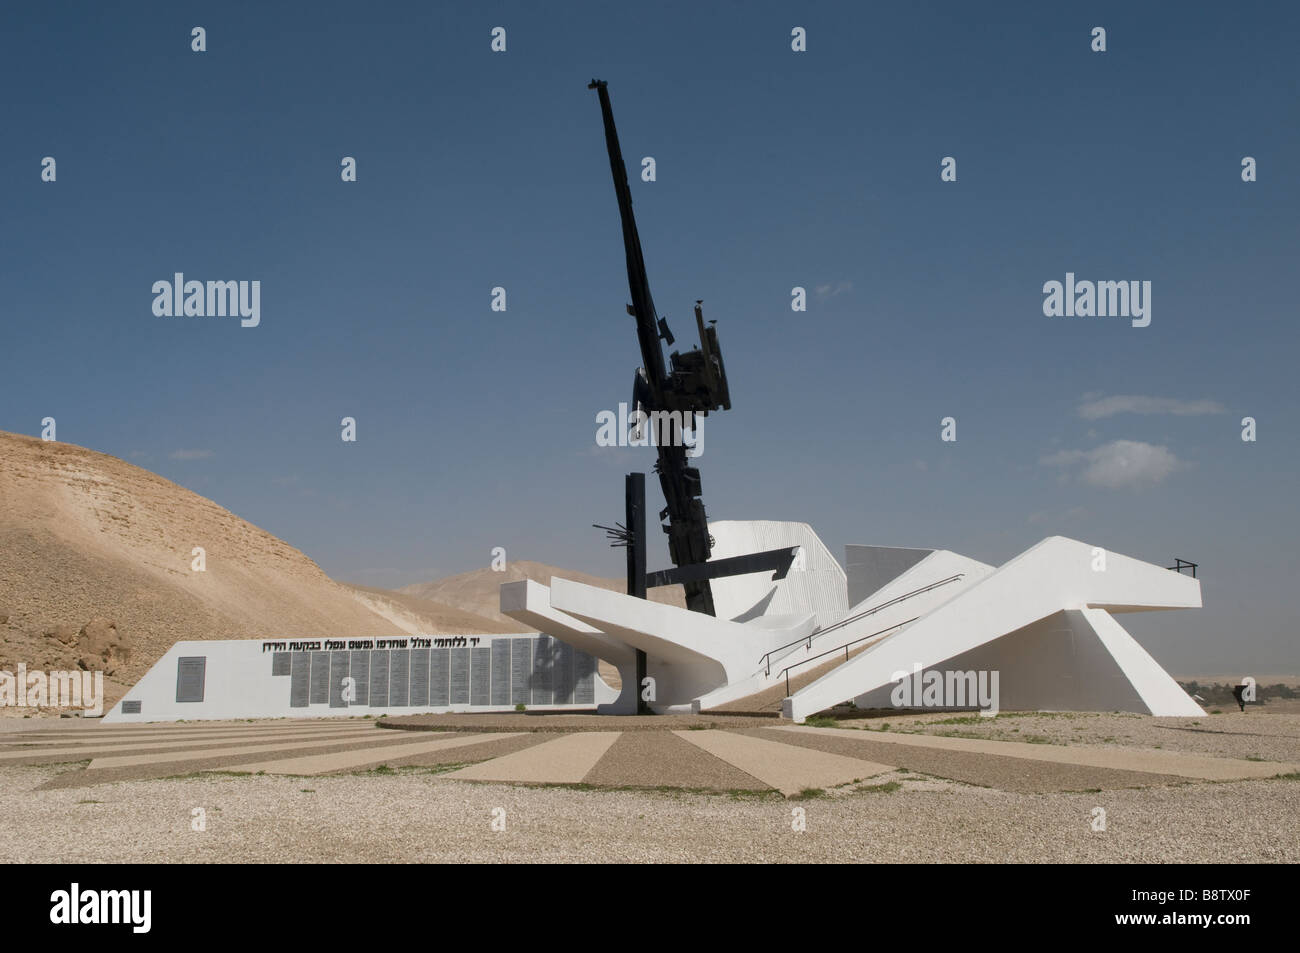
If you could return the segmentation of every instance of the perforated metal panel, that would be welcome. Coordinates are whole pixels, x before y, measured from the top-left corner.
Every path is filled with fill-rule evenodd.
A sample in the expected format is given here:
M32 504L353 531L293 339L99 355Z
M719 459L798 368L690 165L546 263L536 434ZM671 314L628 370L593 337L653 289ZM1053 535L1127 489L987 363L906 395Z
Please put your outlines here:
M176 698L177 703L199 703L204 701L206 656L197 657L182 657L178 659Z

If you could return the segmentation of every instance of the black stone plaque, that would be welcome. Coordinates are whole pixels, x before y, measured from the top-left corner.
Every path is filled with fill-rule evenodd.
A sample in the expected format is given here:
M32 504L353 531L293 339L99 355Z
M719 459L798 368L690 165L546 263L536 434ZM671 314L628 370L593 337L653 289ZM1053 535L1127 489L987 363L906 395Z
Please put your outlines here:
M310 652L311 663L310 704L328 704L329 697L330 652Z
M372 650L370 665L370 691L371 707L387 708L389 688L389 650Z
M200 702L204 701L206 657L182 657L178 659L176 701L190 703Z
M574 648L570 645L558 640L554 642L552 670L553 696L553 705L569 705L573 703L574 680Z
M307 653L291 653L290 700L290 707L308 707L310 694L309 690L310 684L311 656Z
M471 649L470 704L474 706L489 706L491 702L491 649L487 647L477 647Z
M499 638L491 640L491 706L510 706L511 691L510 676L511 656L511 638Z
M349 651L330 651L330 660L329 707L334 708L345 708L349 705L343 698L344 679L350 677L350 666Z
M594 677L596 669L596 659L584 651L575 651L575 681L574 704L594 704Z
M469 684L470 652L469 648L452 648L450 661L451 673L451 705L468 705L470 699Z
M354 650L351 652L350 669L354 682L354 687L356 694L356 700L350 704L357 706L369 706L369 695L370 650Z
M390 670L389 707L407 707L409 698L409 649L398 649L390 651Z
M533 666L531 681L531 705L553 705L553 651L554 641L550 636L542 635L535 640Z
M516 705L521 704L527 705L531 703L531 692L532 656L533 638L513 638L511 642L511 695L510 704Z
M431 650L426 648L410 650L410 690L409 703L411 707L427 707L429 703L429 655Z
M287 676L291 674L290 652L275 652L272 656L272 676Z
M435 648L430 651L429 700L429 705L433 707L444 707L450 704L450 686L449 682L450 662L450 649L444 648Z

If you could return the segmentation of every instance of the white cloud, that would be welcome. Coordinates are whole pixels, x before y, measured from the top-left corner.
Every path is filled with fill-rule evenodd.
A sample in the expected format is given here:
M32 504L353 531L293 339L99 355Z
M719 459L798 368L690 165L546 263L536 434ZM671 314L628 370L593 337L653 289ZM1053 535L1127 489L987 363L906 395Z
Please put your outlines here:
M1134 395L1118 395L1107 397L1086 395L1078 410L1079 416L1089 420L1101 419L1124 413L1147 414L1168 414L1182 416L1217 414L1225 412L1224 406L1215 401L1206 399L1190 400Z
M213 451L208 449L178 449L173 451L169 455L169 459L185 461L204 459L210 458L214 455Z
M852 290L853 286L851 281L842 281L834 284L823 284L814 287L814 291L817 296L821 298L834 297L838 295Z
M1136 488L1160 483L1185 464L1165 447L1137 441L1116 440L1091 450L1074 450L1060 451L1040 459L1042 465L1060 467L1070 470L1082 466L1077 476L1083 483L1109 489Z

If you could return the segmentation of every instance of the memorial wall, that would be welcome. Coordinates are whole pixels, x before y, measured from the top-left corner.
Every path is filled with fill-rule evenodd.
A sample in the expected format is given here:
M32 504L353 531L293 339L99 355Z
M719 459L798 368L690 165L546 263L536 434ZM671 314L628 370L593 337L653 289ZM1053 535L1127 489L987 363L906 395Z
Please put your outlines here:
M286 641L195 641L178 643L105 715L105 721L151 721L465 711L509 711L524 708L590 710L618 695L598 676L596 658L544 634Z

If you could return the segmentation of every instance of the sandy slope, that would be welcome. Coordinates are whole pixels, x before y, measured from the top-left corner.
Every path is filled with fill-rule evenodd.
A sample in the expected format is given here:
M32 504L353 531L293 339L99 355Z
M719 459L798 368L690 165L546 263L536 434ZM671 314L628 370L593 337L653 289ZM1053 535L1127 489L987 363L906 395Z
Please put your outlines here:
M178 639L400 635L415 628L429 632L502 631L501 626L448 606L362 591L336 583L302 552L199 495L117 458L72 445L0 432L0 637L0 667L11 668L20 661L41 668L72 667L85 650L85 640L74 633L95 616L113 620L129 653L118 665L114 678L131 683ZM206 572L191 571L193 547L206 549ZM63 626L62 640L52 631Z
M411 634L431 632L464 633L509 633L526 631L526 627L506 618L505 623L450 605L396 591L345 583L340 583L364 605Z
M508 625L519 625L499 613L499 587L502 583L517 581L527 578L548 586L553 575L581 583L619 592L625 591L625 580L604 578L527 560L510 561L504 571L495 571L487 567L438 580L404 587L397 592L456 606ZM680 586L653 589L649 593L651 600L684 607L684 595Z

